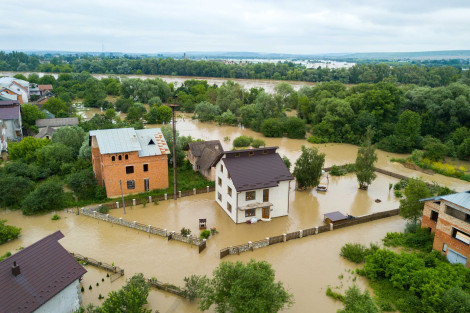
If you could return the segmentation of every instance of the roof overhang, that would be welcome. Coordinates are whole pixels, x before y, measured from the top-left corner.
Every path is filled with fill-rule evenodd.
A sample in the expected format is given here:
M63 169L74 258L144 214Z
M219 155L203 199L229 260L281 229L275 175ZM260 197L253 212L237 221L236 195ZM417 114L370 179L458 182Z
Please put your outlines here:
M254 202L256 203L251 203L244 206L238 207L238 210L242 211L259 208L265 207L269 207L274 205L270 202Z

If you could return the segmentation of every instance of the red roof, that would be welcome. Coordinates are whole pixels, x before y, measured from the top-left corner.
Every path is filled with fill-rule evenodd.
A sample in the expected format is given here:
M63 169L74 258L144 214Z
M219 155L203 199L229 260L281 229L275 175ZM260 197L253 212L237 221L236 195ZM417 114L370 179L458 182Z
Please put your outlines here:
M59 230L11 256L0 263L0 312L33 312L61 291L87 272L57 241L65 236ZM15 276L12 272L13 261L19 266L20 275Z
M38 85L39 90L42 91L48 90L52 90L53 88L51 84L47 84L49 85Z

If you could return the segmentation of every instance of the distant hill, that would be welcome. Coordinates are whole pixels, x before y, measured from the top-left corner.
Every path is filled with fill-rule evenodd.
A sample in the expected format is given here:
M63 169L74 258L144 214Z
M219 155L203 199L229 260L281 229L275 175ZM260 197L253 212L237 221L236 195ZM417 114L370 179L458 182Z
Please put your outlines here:
M342 54L338 54L334 57L348 58L355 59L411 59L419 60L434 59L465 59L470 58L470 50L446 50L442 51L434 51L412 52L380 52L362 53ZM332 55L325 54L327 57Z

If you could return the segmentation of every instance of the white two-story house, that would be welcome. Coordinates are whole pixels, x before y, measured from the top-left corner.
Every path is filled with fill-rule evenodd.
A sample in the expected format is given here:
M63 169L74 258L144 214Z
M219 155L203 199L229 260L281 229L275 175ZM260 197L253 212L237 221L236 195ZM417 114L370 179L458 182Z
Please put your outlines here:
M253 219L268 221L272 218L289 215L289 194L291 182L294 178L277 152L277 147L262 148L232 151L225 151L214 161L216 168L216 182L215 198L217 202L235 223L244 223Z

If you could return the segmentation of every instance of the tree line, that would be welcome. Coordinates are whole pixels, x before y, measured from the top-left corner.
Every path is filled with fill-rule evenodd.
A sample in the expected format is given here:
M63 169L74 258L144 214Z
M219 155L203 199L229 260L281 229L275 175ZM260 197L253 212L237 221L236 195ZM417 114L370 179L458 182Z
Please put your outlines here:
M56 57L48 56L30 55L20 52L0 53L0 71L32 71L61 73L82 72L110 74L137 74L187 76L234 78L247 79L269 79L317 82L338 81L346 84L369 83L376 83L386 79L400 83L434 87L446 85L461 79L470 80L470 71L463 71L460 63L443 66L438 63L411 64L407 63L396 63L392 66L384 63L372 64L357 64L349 68L310 68L287 61L276 63L260 63L240 65L236 64L225 64L219 61L193 60L181 60L169 58L134 57L122 57L62 56Z

